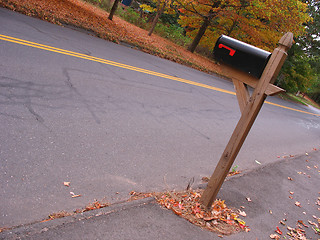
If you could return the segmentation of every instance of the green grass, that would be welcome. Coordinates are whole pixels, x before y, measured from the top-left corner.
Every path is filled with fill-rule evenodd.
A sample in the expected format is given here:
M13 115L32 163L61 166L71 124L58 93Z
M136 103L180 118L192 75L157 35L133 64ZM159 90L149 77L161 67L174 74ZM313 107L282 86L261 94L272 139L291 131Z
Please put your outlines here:
M299 95L297 97L295 94L289 93L283 93L285 94L280 94L280 97L285 100L288 100L305 105L310 105L316 108L320 109L320 106L306 99Z

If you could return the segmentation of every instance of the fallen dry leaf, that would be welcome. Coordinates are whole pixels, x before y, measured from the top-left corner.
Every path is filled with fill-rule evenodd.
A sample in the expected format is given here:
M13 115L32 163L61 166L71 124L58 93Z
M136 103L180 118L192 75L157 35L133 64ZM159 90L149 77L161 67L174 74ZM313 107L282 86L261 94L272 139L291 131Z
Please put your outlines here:
M132 191L128 194L132 195L136 195L136 192L134 191Z
M241 171L237 171L239 170L235 171L230 171L227 176L229 177L232 176L237 175L243 172Z
M302 220L298 220L298 223L302 224L302 225L307 228L309 227L305 224L304 223Z
M72 196L72 198L76 198L81 196L81 195L73 193L75 192L70 192L70 193Z
M280 238L280 236L276 234L270 234L269 238L270 237L272 239L274 239L279 240Z
M289 226L287 226L287 228L289 231L293 231L295 229Z
M241 211L239 208L238 213L238 214L244 217L246 217L248 215L244 212L246 211Z
M202 181L207 183L208 181L209 183L209 178L207 177L202 177Z
M280 235L282 235L283 234L281 230L280 230L278 226L277 225L275 232L279 234Z
M217 219L217 217L215 216L210 216L208 217L204 217L203 220L207 221L211 221L215 219Z
M82 195L77 194L79 195L73 195L72 198L82 197L80 196Z
M70 182L64 182L64 186L70 187L68 186L70 186Z
M311 225L315 225L313 226L317 227L319 226L315 223L309 220L308 223Z
M301 207L301 203L297 201L295 203L296 206Z

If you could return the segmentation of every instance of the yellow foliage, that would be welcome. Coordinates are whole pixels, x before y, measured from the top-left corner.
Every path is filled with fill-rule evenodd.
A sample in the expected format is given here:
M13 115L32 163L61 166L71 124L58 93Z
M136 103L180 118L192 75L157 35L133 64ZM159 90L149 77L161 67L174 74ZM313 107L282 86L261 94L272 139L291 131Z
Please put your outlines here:
M200 27L204 21L204 17L208 17L211 13L213 16L209 26L201 40L200 44L212 48L216 40L221 34L225 34L267 50L272 51L275 47L280 37L286 32L291 32L296 36L300 36L304 34L305 30L303 23L307 22L312 20L307 13L307 4L297 0L255 0L249 1L244 6L242 0L222 0L219 6L215 5L216 1L208 0L184 0L184 15L180 17L179 23L186 28L187 33L191 38L195 37Z
M157 8L153 8L152 6L145 4L141 4L140 6L143 10L151 13L156 12L157 12L157 10L162 8L163 4L165 4L165 8L164 13L169 14L174 14L176 13L174 9L171 8L171 6L173 3L173 1L171 0L152 0L157 6Z
M151 13L156 11L157 9L152 7L149 5L145 4L141 4L140 7L143 11L150 12L151 12Z

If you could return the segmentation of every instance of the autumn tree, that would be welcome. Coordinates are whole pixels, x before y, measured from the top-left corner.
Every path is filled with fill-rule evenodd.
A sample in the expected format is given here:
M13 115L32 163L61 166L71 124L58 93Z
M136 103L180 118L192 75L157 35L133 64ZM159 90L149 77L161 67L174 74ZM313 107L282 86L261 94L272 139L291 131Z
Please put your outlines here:
M188 48L189 51L194 52L201 39L205 33L209 25L211 24L212 20L216 18L223 8L225 8L228 1L201 0L195 0L191 1L183 0L176 0L180 8L181 17L179 22L181 26L186 28L190 33L190 29L198 31L194 37L192 33L188 35L193 38L193 42L191 44Z
M186 28L189 36L194 39L188 50L193 52L200 41L204 45L212 48L216 39L222 34L228 35L257 46L271 51L275 46L278 40L284 32L290 31L297 35L301 35L304 31L303 23L309 21L309 16L306 12L307 8L307 4L297 0L289 0L285 1L277 0L255 0L251 1L243 0L226 0L222 1L206 0L197 0L189 1L177 0L180 5L182 14L179 23Z

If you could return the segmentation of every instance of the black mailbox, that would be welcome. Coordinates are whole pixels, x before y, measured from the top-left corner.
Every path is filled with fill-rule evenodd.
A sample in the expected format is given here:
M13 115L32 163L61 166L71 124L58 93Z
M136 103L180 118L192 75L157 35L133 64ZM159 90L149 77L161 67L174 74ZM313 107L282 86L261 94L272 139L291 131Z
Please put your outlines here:
M226 64L248 73L258 78L260 78L267 63L271 55L271 53L248 44L232 38L224 35L221 35L218 39L214 48L214 58L218 61L220 61Z

